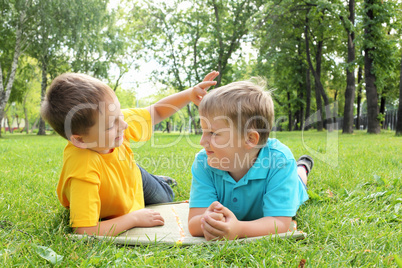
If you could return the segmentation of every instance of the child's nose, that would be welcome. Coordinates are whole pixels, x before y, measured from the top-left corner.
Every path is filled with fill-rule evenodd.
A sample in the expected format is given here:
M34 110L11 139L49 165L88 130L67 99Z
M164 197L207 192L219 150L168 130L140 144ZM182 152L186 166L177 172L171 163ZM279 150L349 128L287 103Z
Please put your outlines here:
M200 141L200 145L204 147L206 147L208 144L207 138L205 134L202 134Z
M128 126L128 125L121 117L120 121L120 125L119 123L120 129L121 130L125 130Z

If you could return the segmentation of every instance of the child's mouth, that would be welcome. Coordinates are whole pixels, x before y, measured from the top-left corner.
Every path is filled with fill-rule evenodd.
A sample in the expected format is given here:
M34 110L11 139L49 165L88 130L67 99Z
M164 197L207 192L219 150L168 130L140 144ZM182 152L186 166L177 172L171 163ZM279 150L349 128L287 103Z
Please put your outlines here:
M213 151L206 150L206 154L209 155L213 154L215 152Z

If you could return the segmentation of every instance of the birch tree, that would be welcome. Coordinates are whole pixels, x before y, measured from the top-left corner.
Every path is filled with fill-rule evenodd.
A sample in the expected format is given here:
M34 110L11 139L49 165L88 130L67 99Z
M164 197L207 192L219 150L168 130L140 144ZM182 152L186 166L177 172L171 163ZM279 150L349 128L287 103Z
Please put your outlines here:
M23 50L25 43L24 33L27 19L27 10L30 5L30 1L17 1L11 2L3 2L0 19L0 63L0 123L2 120L4 115L4 111L10 96L16 74L19 58Z

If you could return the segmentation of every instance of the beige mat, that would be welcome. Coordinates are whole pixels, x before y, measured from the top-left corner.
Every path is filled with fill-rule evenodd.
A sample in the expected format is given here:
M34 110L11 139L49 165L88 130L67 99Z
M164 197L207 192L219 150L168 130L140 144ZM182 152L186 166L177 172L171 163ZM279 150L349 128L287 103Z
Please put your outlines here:
M166 225L148 228L133 228L123 233L116 237L97 236L75 235L71 235L75 238L82 239L111 239L115 244L134 245L139 245L163 243L173 245L189 245L205 243L216 243L216 241L207 241L201 237L194 237L189 233L187 225L188 221L189 205L187 202L178 202L174 203L171 203L148 206L146 207L160 212L165 221ZM265 236L265 238L275 238L277 237L283 239L289 238L296 239L303 239L306 237L306 233L296 230L296 222L292 222L290 229L291 231L274 235ZM264 237L254 237L250 238L238 239L238 241L250 242Z

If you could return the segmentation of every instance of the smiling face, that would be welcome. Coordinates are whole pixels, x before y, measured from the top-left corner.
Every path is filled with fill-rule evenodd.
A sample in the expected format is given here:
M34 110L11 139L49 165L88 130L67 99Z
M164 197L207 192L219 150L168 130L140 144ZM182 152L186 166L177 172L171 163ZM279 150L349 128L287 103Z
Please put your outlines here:
M103 154L108 153L114 148L119 147L123 143L124 135L124 131L128 126L121 111L120 106L118 99L114 96L113 98L107 97L105 101L99 103L99 112L97 116L95 125L88 129L88 133L80 136L82 142L84 147L80 146L78 147L89 149Z
M258 150L254 150L254 147L249 144L246 138L239 134L237 130L234 126L231 120L222 116L216 116L212 118L208 117L202 117L200 122L203 133L201 138L200 143L204 148L208 156L207 161L211 167L229 172L230 174L236 181L243 177L251 167L255 158L258 154Z

